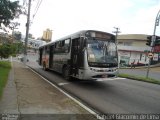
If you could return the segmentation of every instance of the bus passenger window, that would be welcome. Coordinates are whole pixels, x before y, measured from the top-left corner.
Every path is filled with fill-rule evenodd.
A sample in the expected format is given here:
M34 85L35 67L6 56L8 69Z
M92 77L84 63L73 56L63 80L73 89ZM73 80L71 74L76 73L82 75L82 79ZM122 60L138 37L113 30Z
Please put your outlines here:
M65 45L65 41L61 41L61 47L64 47Z
M49 47L47 47L45 48L46 54L49 54L49 50L50 52Z
M65 40L61 41L61 53L64 53L65 51Z
M65 41L65 53L68 53L69 51L69 44L70 40L68 39L66 40Z
M60 53L61 51L61 42L56 42L55 47L55 53Z

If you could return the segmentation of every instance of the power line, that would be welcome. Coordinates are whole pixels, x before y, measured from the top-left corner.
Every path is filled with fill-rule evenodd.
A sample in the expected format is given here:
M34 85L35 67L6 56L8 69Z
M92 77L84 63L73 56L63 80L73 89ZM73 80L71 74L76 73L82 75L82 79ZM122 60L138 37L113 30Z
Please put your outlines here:
M34 18L36 15L42 2L42 0L39 0L37 3L34 14L33 13L33 18L34 20ZM33 20L32 20L32 21L33 21Z
M26 3L26 0L23 0L23 7Z
M34 13L35 14L40 3L40 0L38 0L38 1L35 8Z

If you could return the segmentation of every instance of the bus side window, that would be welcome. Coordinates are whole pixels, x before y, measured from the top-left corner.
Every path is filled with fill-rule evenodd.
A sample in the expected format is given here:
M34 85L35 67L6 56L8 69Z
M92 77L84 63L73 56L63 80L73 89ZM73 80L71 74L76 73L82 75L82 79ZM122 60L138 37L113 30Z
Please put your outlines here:
M65 51L65 40L61 41L61 53L64 53Z
M46 54L49 54L49 46L47 47L45 47Z
M61 48L60 45L60 41L58 42L56 42L55 47L55 53L60 53Z
M70 39L65 39L67 40L60 41L55 43L55 53L68 53L69 51L69 47Z
M80 44L81 46L80 38L78 38L74 40L74 49L76 53L77 51L77 54L80 50Z
M70 39L66 39L68 40L65 40L65 46L64 44L65 52L66 53L70 52L69 51L69 47Z

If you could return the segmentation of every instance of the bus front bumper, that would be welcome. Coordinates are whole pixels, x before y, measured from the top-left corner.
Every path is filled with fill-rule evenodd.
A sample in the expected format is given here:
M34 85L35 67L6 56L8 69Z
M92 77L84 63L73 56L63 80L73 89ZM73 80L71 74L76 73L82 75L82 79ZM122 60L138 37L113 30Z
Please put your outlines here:
M94 80L102 78L109 78L116 77L118 73L118 69L116 68L94 68L92 67L88 69L80 69L79 72L79 78L85 80Z

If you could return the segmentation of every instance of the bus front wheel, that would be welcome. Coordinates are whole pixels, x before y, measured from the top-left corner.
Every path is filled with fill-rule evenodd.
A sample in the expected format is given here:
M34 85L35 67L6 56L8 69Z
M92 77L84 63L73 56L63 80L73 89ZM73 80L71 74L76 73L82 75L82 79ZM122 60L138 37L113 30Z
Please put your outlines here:
M63 76L66 80L70 80L70 74L69 76L70 71L69 66L68 68L67 66L63 68Z

